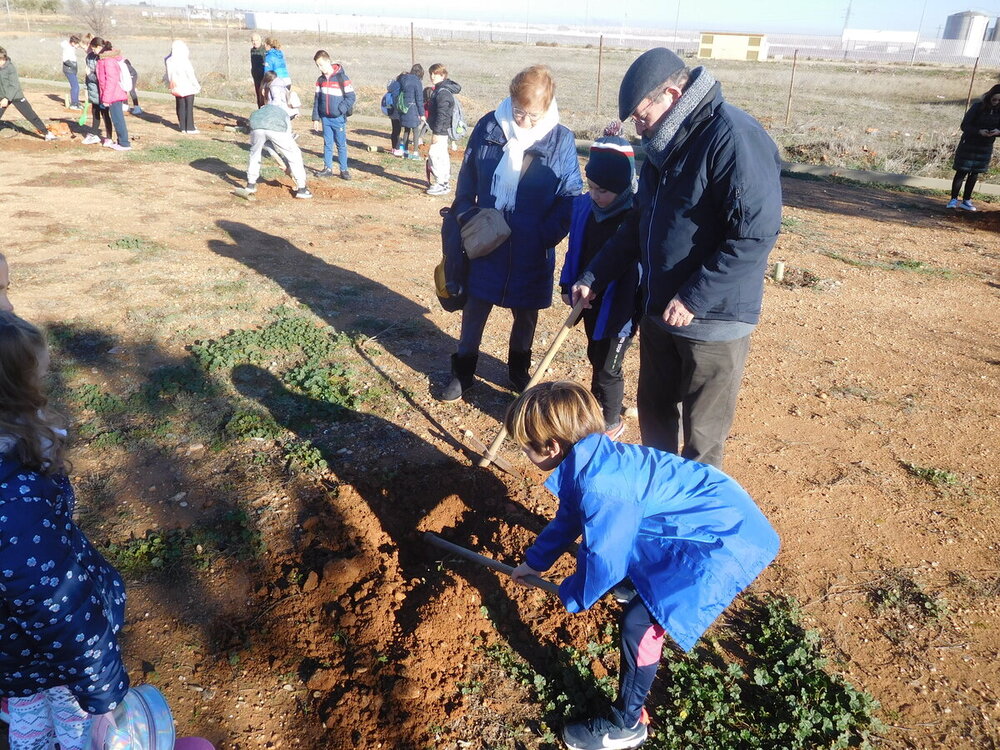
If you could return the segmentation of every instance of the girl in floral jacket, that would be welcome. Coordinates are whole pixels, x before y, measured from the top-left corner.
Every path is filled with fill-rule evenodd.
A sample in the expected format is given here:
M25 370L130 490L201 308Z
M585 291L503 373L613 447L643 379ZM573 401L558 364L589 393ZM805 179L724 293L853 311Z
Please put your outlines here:
M65 472L66 434L48 408L41 381L50 359L40 330L8 311L0 312L0 697L6 698L10 719L10 750L45 750L57 741L62 750L88 749L92 716L112 711L124 697L129 685L116 636L124 621L125 593L120 575L97 552L73 521L74 493Z

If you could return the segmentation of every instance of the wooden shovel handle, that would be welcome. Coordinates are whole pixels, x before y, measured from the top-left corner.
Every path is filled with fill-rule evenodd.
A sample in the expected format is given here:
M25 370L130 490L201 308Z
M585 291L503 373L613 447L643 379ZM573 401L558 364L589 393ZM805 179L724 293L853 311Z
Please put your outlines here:
M553 358L581 314L587 302L587 298L581 297L572 309L563 325L545 354L528 383L525 390L535 385L543 376ZM495 458L507 434L505 425L501 425L500 432L490 445L486 453L477 465L483 467L489 466Z
M448 541L431 532L424 532L424 538L428 543L494 570L509 575L515 568ZM536 576L528 576L520 580L530 585L558 596L558 585L554 583Z

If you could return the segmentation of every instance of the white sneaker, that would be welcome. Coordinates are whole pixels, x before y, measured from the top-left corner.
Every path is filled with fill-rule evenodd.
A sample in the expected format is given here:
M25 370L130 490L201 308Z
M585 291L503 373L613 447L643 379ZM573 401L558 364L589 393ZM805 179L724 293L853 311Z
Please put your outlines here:
M47 131L44 137L45 142L46 141L52 141L57 139L57 136L53 133L51 131Z
M201 132L197 129L190 129L192 130L183 131L189 134L198 134Z
M100 144L103 140L98 136L93 134L89 134L83 139L82 143L85 145L89 145Z
M442 184L438 183L438 184L433 185L425 191L427 195L435 196L442 195L446 194L450 192L450 185L446 184Z

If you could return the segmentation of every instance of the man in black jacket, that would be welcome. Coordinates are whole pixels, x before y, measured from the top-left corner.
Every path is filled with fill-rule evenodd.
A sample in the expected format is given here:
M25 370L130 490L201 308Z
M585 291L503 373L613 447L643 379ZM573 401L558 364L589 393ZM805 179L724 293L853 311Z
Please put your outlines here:
M644 316L641 322L638 409L643 444L721 468L724 444L731 426L751 333L759 320L767 258L779 232L781 213L780 161L775 144L757 121L723 99L719 85L705 68L687 69L678 56L664 48L654 48L642 54L627 71L619 91L620 119L632 118L647 158L640 174L636 211L581 275L574 289L574 301L615 279L625 265L641 260Z
M448 78L448 72L443 64L435 63L429 69L430 80L434 88L434 94L430 102L428 124L432 134L432 140L428 152L428 174L431 184L425 192L429 195L443 195L450 192L450 156L448 146L449 135L455 103L454 95L461 91L461 86Z

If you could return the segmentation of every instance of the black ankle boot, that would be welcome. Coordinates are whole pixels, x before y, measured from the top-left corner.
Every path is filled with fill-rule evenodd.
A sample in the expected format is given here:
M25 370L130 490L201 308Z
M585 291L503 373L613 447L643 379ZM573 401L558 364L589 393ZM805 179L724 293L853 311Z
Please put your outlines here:
M445 388L439 399L444 402L459 400L475 383L475 374L478 358L478 354L460 356L454 353L451 357L451 365L452 379Z
M529 371L531 360L531 351L518 351L510 350L508 353L508 370L510 385L515 392L522 392L526 387L531 377Z

